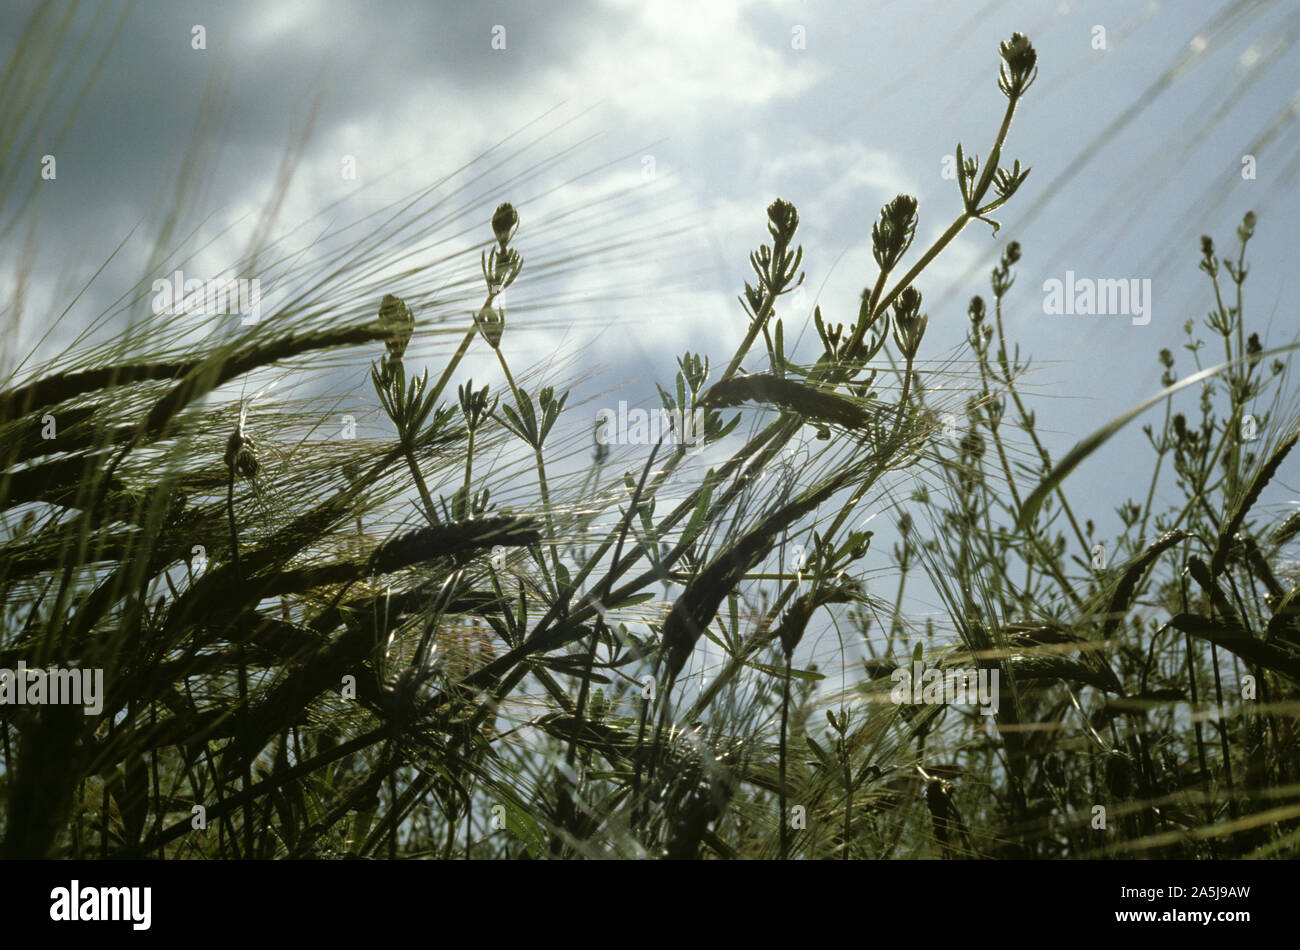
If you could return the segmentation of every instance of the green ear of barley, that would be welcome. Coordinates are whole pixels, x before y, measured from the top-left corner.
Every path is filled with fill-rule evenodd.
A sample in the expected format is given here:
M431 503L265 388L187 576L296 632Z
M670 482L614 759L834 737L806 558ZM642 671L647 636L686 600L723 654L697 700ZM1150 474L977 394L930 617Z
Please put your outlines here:
M667 656L670 683L680 673L703 631L712 621L723 601L733 590L744 574L754 568L770 551L777 536L845 486L856 473L842 472L794 502L789 503L765 517L761 522L716 557L686 588L675 602L663 627L663 646Z
M34 381L22 387L0 394L0 423L5 423L40 409L50 410L62 403L80 396L142 381L162 381L180 378L193 371L200 365L199 360L181 363L130 364L106 368L54 374Z
M440 583L424 587L350 601L345 608L327 608L308 625L321 633L334 629L347 617L349 621L347 630L308 654L295 656L296 667L280 682L271 688L259 704L253 717L254 731L243 739L246 749L257 750L278 730L299 722L305 709L327 692L337 690L343 676L360 668L373 653L377 642L383 642L392 630L411 615L426 612L438 595ZM504 610L508 605L488 595L472 593L453 598L441 612L447 616L464 615L479 616Z
M1011 647L1029 647L1030 652L1017 655L1019 661L1028 656L1035 660L1062 660L1061 669L1083 670L1086 675L1060 674L1061 679L1077 679L1109 692L1124 693L1121 683L1093 641L1050 624L1008 624L1004 629ZM1073 652L1081 653L1077 658L1066 655Z
M1276 545L1281 546L1300 533L1300 509L1293 512L1277 526L1269 536L1271 542Z
M1266 633L1266 641L1280 640L1300 650L1300 585L1280 598L1268 623Z
M1099 669L1096 665L1071 657L1055 653L1017 653L1007 658L1006 662L1017 682L1040 682L1079 681L1111 693L1123 694L1123 688L1112 671L1104 665Z
M1171 530L1154 543L1138 558L1127 567L1119 582L1106 610L1106 619L1103 626L1102 639L1109 639L1121 623L1130 606L1133 595L1140 580L1163 552L1186 539L1186 533L1180 530Z
M1284 460L1300 439L1300 432L1291 435L1277 448L1253 479L1249 489L1236 507L1228 523L1219 535L1210 566L1211 574L1216 576L1223 571L1232 542L1244 519Z
M186 406L222 385L260 368L304 354L339 347L354 346L385 339L391 331L386 327L371 324L302 334L289 333L282 337L241 352L225 354L219 352L197 366L149 411L140 433L147 437L155 437L163 432L169 421Z
M767 374L752 374L721 381L710 388L701 399L701 406L711 408L732 408L747 402L755 402L768 405L818 421L837 425L850 430L866 428L872 423L874 416L856 403L835 393L811 387L795 380Z
M499 545L505 547L520 547L539 543L541 539L540 523L530 518L494 517L455 523L437 525L419 529L386 543L376 550L371 557L371 564L377 572L384 573L419 562L435 558L460 556Z
M1255 664L1286 677L1296 683L1300 683L1300 659L1290 652L1249 636L1243 636L1242 631L1233 625L1196 615L1183 613L1170 618L1169 624L1176 629L1224 648L1240 657L1248 663Z
M781 643L784 654L790 655L801 640L808 624L817 608L831 604L842 604L851 602L860 596L856 591L840 585L833 585L801 594L784 614L776 632L776 639Z

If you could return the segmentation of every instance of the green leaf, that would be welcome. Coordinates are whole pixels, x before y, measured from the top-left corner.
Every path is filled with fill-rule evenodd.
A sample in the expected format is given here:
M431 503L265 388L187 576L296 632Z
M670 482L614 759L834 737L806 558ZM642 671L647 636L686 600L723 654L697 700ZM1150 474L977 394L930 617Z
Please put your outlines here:
M703 522L708 510L716 481L716 472L711 467L706 474L699 490L699 498L686 527L683 532L683 539L689 540L694 538Z
M720 647L729 655L733 652L728 644L714 632L711 627L706 627L702 632L703 636Z
M352 849L350 853L354 855L360 855L376 813L375 809L370 809L357 812L353 820L351 830L351 841Z
M783 679L786 672L784 668L761 663L754 661L746 661L745 666ZM814 671L791 668L790 673L790 678L811 681L819 681L826 678L824 674Z
M585 653L579 653L555 657L545 657L536 661L538 665L565 675L584 678L591 684L611 685L612 681L605 675L595 672L587 673L586 668L587 657Z
M969 184L966 173L965 163L962 146L959 142L956 147L955 160L959 186L959 190L963 199L963 203L968 209L970 202Z
M809 747L816 755L825 770L829 773L834 774L839 771L837 764L825 749L811 736L804 736Z
M543 829L531 815L512 801L508 799L498 804L503 805L505 810L506 830L512 835L523 842L531 858L538 859L545 854L547 846L547 837Z
M741 643L741 637L739 621L739 597L733 592L728 595L728 606L730 622L729 637L734 639L737 646ZM735 646L729 645L729 651L733 653L737 651Z
M501 408L509 421L516 434L528 441L532 442L532 435L531 431L520 419L518 414L508 405L503 405Z
M610 609L618 609L631 607L653 600L655 595L651 592L636 594L629 597L612 606Z

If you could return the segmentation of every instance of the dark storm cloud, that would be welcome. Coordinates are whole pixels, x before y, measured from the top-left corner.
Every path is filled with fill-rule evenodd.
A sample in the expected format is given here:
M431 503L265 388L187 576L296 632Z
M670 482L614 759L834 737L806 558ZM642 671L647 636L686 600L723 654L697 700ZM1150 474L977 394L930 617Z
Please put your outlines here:
M169 197L178 162L193 143L209 90L219 90L203 142L211 175L204 185L229 199L242 192L265 193L294 128L303 121L316 94L323 95L312 133L320 139L339 126L416 102L432 114L444 103L510 95L527 86L531 74L567 57L591 25L591 8L585 4L565 4L562 15L541 5L459 4L380 6L368 4L273 4L253 3L143 3L130 10L56 155L62 187L42 197L52 218L75 220L78 232L117 233ZM53 73L84 80L127 7L80 9ZM30 11L6 6L0 13L5 52L18 42ZM54 113L20 162L36 168L63 116ZM492 26L505 25L509 56L490 48ZM498 129L447 129L478 143ZM192 27L205 27L207 50L192 49ZM85 43L80 59L72 52Z

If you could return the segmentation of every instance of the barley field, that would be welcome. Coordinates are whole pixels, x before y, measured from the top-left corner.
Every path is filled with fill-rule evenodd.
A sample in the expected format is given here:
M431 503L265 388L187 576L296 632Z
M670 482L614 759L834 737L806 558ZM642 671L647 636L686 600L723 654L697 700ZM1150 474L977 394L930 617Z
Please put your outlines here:
M41 3L7 22L0 208L5 331L0 406L0 851L7 859L1198 859L1295 857L1300 837L1300 407L1292 359L1300 340L1285 292L1297 234L1287 203L1296 167L1255 191L1176 200L1215 221L1204 236L1141 245L1168 265L1120 266L1030 242L1030 222L1118 241L1111 202L1136 202L1118 175L1092 223L1053 205L1084 145L1034 138L1032 169L1019 134L1063 81L1086 83L1039 45L1035 15L998 33L964 69L970 96L934 118L954 144L934 159L922 198L874 166L884 202L852 201L854 254L839 260L815 217L839 213L812 188L774 191L756 203L718 200L736 244L700 242L709 218L671 182L668 145L597 146L580 109L521 118L433 181L315 146L305 118L275 145L268 194L224 224L200 200L231 173L214 156L221 141L270 155L208 77L192 114L167 118L182 143L142 222L126 201L105 233L68 180L97 174L60 149L61 131L129 119L79 107L120 63L107 50L160 12ZM1040 364L1020 332L1073 334L1081 319L1102 327L1113 358L1071 343ZM471 25L487 56L514 51L539 78L543 54L489 16ZM229 31L192 25L179 13L175 65L230 40ZM1224 143L1239 184L1236 155L1295 140L1295 109L1253 143ZM901 85L951 81L938 64L862 92L886 103ZM1200 35L1226 44L1264 22L1227 12ZM678 320L722 274L726 316ZM932 31L921 61L940 64L966 13ZM871 147L889 148L920 132L903 120L876 124ZM49 217L74 279L47 280ZM1291 33L1260 55L1294 65ZM800 53L800 33L781 20L779 44ZM268 44L300 34L267 20ZM507 82L474 67L466 84Z

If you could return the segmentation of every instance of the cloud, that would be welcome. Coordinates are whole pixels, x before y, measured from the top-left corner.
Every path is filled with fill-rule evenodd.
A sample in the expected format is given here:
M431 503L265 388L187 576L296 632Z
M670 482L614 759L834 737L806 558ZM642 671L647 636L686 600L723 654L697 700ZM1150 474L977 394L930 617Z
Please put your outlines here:
M598 30L591 33L569 62L557 66L550 80L560 88L596 90L623 111L630 121L660 130L683 134L738 109L751 110L800 95L825 76L822 67L790 48L788 28L776 27L761 34L754 25L754 3L699 3L692 0L672 0L650 4L620 0L605 0Z

